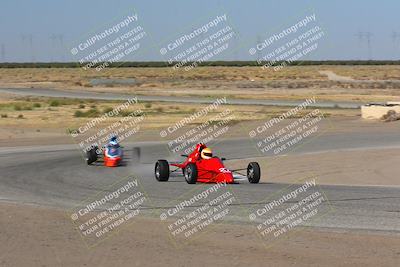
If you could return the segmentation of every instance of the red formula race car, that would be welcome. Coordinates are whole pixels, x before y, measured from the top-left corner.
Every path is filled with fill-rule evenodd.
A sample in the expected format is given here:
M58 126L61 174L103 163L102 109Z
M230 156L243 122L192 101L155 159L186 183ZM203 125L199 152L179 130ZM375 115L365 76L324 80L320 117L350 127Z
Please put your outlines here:
M181 155L187 158L183 163L168 163L168 161L162 159L157 161L155 165L155 178L159 181L168 181L170 174L179 170L182 170L184 176L187 183L194 184L197 182L206 183L217 183L222 182L229 183L233 183L237 180L242 179L246 176L250 183L258 183L260 179L261 173L259 164L256 162L250 162L246 168L234 170L228 170L222 162L227 159L213 156L212 151L204 144L201 143L196 145L196 147L190 155ZM177 168L170 172L170 166ZM244 171L247 170L246 175L239 172Z
M86 161L88 165L90 165L95 162L99 160L103 159L103 162L104 166L111 167L116 167L121 165L123 160L123 151L121 146L117 145L107 145L101 150L99 150L97 146L95 146L88 151L86 153Z

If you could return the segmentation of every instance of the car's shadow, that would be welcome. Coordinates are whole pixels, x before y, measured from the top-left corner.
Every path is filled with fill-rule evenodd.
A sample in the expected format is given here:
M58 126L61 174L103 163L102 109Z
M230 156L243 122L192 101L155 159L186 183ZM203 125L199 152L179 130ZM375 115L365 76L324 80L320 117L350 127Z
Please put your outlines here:
M95 162L94 162L87 166L103 167L107 167L107 166L104 165L104 161L103 160L99 160ZM114 167L108 167L109 168L128 167L127 166L129 165L128 161L125 161L125 160L121 162L118 166Z

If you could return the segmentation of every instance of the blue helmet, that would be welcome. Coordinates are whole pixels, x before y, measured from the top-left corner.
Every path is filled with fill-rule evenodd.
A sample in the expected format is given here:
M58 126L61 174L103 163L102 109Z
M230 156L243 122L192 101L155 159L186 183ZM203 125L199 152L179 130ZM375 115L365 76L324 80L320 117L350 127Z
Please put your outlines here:
M114 136L111 137L110 140L109 144L113 145L117 145L118 143L117 138L118 137L114 135Z

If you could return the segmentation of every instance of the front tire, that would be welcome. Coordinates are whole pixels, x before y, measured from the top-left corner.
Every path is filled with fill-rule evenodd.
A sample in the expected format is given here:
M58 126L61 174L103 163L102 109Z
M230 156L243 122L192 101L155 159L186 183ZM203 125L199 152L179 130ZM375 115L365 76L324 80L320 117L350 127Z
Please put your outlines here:
M197 166L195 164L191 163L185 167L184 172L185 179L188 184L195 184L197 181L198 172L197 171Z
M260 178L261 176L261 172L259 164L256 162L251 162L248 164L247 171L247 177L249 182L252 183L259 183Z
M96 146L90 149L90 150L86 152L86 161L88 165L92 164L93 162L97 161L98 157L97 152L98 147Z
M168 162L165 160L158 160L155 165L155 176L156 180L161 181L159 182L168 181L170 172Z

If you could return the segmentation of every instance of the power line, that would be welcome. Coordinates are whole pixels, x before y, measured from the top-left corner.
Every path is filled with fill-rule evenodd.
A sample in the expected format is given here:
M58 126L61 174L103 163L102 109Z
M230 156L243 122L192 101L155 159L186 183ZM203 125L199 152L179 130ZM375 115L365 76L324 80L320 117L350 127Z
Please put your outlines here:
M258 48L257 51L257 56L256 61L262 61L262 55L260 50ZM257 35L257 39L255 47L257 48L258 44L262 43L261 42L261 38L260 35Z
M396 43L399 39L400 41L400 33L393 31L391 36L392 38L393 43Z
M370 32L361 32L361 31L354 35L357 37L358 37L359 42L361 42L366 41L367 45L368 53L368 59L371 60L372 58L371 37L372 39L373 34Z
M3 44L1 44L1 56L2 62L6 62L5 55L5 45Z
M52 47L51 57L51 61L53 62L55 61L54 59L56 52L55 46L56 47L55 43L57 38L56 34L51 34L50 38Z
M64 35L62 34L61 33L58 37L60 45L60 48L61 58L63 62L65 61L64 44Z
M393 31L391 36L392 38L393 45L395 54L397 53L399 48L400 48L400 33L399 33L395 31Z
M28 43L30 51L31 58L31 62L35 62L36 61L35 57L34 48L34 38L32 34L27 34L29 35L22 35L22 42L24 46L26 39L28 42Z
M64 50L64 35L62 34L58 34L52 33L54 34L51 34L49 38L50 38L52 44L52 48L53 52L51 57L51 61L55 61L60 60L60 57L57 58L57 53L60 53L61 55L61 60L64 61L65 61L65 56L63 52Z
M392 40L393 43L395 48L397 48L397 44L400 43L399 40L400 42L400 33L393 31L391 36Z

